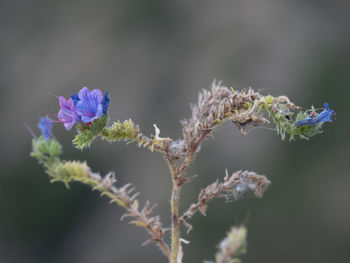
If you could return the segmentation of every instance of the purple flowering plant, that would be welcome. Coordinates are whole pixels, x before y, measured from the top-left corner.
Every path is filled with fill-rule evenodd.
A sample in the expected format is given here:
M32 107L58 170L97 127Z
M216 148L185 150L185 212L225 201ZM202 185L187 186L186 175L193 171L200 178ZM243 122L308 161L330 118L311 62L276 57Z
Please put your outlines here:
M324 106L325 108L321 113L317 114L314 109L309 116L300 120L295 123L295 126L299 127L300 126L305 125L309 125L313 126L319 123L330 122L332 122L332 117L335 113L334 110L330 110L329 107L328 103L324 103Z
M274 97L270 95L264 96L251 89L239 91L224 86L214 81L211 91L205 90L200 93L197 104L192 106L192 117L182 121L183 133L181 139L174 139L160 136L160 129L154 124L155 131L153 135L147 136L142 133L140 127L131 120L116 121L109 125L107 112L110 102L109 94L98 89L90 90L85 86L77 93L74 93L68 100L60 95L59 100L60 108L57 117L68 131L77 124L77 134L73 140L74 145L78 148L82 149L90 145L98 136L109 143L123 141L128 143L135 142L138 147L144 147L153 152L158 152L168 164L172 186L170 201L172 222L170 226L164 228L159 217L153 215L155 207L146 202L142 207L137 197L139 193L133 193L134 189L128 184L117 187L115 175L111 172L103 177L98 173L92 172L86 162L72 161L64 161L60 158L61 146L57 140L51 136L51 127L53 121L46 117L41 118L38 126L42 132L42 136L33 139L31 156L35 157L44 167L52 182L61 181L68 187L70 182L75 181L87 184L127 211L121 218L131 218L131 223L143 228L149 233L150 239L144 243L155 243L170 263L181 263L183 255L182 245L189 243L183 238L193 227L189 222L196 212L206 215L207 206L212 199L223 197L230 201L236 201L247 193L251 193L255 196L261 198L270 183L266 177L255 172L239 171L226 175L199 191L198 198L185 211L180 211L179 207L181 190L183 185L192 181L196 177L187 175L187 169L201 148L202 143L211 136L216 128L226 121L232 121L239 129L243 135L247 135L247 127L265 126L270 123L269 118L273 120L277 134L281 135L282 141L288 134L291 141L297 136L303 139L308 139L322 132L323 123L331 122L335 112L325 103L325 109L319 113L313 107L309 110L302 110L285 96ZM226 238L221 242L213 262L220 263L241 262L238 257L246 252L246 230L244 226L232 228L227 234ZM181 225L187 229L187 233L181 233ZM171 229L170 233L165 231Z
M74 125L75 123L79 123L81 122L88 125L88 126L102 115L107 116L107 111L109 104L110 100L107 92L103 95L100 89L95 89L90 91L87 87L83 87L78 94L74 94L67 100L61 96L59 97L60 109L58 116L59 120L64 123L66 130L70 130Z
M58 122L62 122L66 130L70 130L76 123L80 131L77 136L73 141L77 147L82 148L86 146L90 146L90 143L100 134L107 123L108 117L107 111L110 103L109 93L105 91L104 95L100 89L95 89L90 91L87 87L83 87L78 93L74 93L68 100L62 96L59 97L59 101L60 109L57 116L59 120Z

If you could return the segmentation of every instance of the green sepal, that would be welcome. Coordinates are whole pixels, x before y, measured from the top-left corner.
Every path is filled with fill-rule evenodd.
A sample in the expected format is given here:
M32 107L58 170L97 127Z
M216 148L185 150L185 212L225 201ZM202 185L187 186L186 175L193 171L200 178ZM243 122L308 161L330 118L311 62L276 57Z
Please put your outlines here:
M89 125L88 125L84 123L81 124L78 130L78 134L76 136L73 140L73 144L74 144L76 148L82 149L86 147L90 147L91 143L99 136L100 136L108 121L108 116L103 116L95 120Z
M120 141L122 140L131 142L136 140L135 133L135 126L132 120L126 120L122 122L120 121L115 121L111 127L104 128L102 132L102 135L104 139L110 142Z
M46 140L41 136L32 140L32 151L29 155L35 158L41 163L53 162L60 155L62 151L62 148L60 144L57 140L53 139L50 138Z
M317 124L313 126L309 125L303 125L299 126L299 127L295 125L296 122L308 117L309 115L309 111L305 111L303 112L299 112L294 123L293 124L289 132L290 136L290 140L293 140L296 135L300 137L301 139L305 139L307 140L316 135L324 132L322 130L323 122L317 123ZM314 111L314 107L312 107L311 111Z

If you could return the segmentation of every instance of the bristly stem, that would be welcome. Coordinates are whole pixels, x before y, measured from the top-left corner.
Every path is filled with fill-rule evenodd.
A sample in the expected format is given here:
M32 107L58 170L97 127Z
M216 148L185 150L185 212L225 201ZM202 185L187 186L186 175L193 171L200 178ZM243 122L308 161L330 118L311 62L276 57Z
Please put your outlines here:
M179 208L180 186L178 186L177 180L177 176L175 170L172 160L168 160L168 163L172 178L173 188L172 187L171 206L172 223L171 234L171 250L170 263L177 263L178 256L179 250L180 235Z
M181 222L179 216L179 209L180 197L181 185L180 181L183 177L195 154L198 147L204 140L206 136L203 136L194 147L193 151L190 152L186 157L179 170L175 170L174 165L172 161L168 159L168 163L169 167L172 177L173 189L172 188L171 205L172 225L171 234L171 252L170 263L178 263L180 244L180 224Z
M173 187L171 201L172 222L172 240L171 253L171 257L170 262L173 263L177 263L179 254L180 231L179 210L179 200L181 187L175 184Z

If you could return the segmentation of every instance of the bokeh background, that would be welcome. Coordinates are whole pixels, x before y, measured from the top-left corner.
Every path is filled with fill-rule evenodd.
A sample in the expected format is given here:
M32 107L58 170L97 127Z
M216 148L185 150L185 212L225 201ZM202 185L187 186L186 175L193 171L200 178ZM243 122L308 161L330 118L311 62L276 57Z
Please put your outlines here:
M162 135L176 138L181 136L180 120L190 116L190 102L196 102L199 90L210 86L214 79L224 80L224 84L238 88L253 87L262 94L287 95L298 105L321 107L326 100L337 112L337 121L325 124L325 132L309 141L282 142L272 130L253 128L245 138L229 122L215 132L215 138L206 142L189 172L201 176L183 189L182 210L196 199L199 189L224 176L225 167L232 172L241 169L253 170L268 176L273 183L263 199L245 199L231 203L218 200L211 202L206 218L198 214L192 220L194 228L188 236L182 236L192 242L184 247L184 262L200 262L213 259L217 245L231 226L242 222L249 215L248 254L243 258L245 263L350 262L349 126L350 68L349 1L232 0L172 1L153 0L87 1L1 0L0 17L1 159L0 208L0 262L71 263L166 262L154 245L140 246L149 237L143 230L119 221L123 211L83 185L73 184L69 191L61 184L50 184L42 168L30 157L31 137L22 124L24 120L38 133L36 126L39 116L58 111L57 99L51 94L68 96L85 86L108 90L112 99L109 111L113 120L132 118L146 134L154 133L152 123L157 123ZM114 170L120 183L132 182L141 194L140 199L159 203L157 210L164 224L170 225L169 206L170 183L167 166L160 156L130 145L110 144L97 140L90 149L81 152L70 145L75 131L67 132L58 123L52 132L64 145L64 159L87 160L92 169L104 173Z

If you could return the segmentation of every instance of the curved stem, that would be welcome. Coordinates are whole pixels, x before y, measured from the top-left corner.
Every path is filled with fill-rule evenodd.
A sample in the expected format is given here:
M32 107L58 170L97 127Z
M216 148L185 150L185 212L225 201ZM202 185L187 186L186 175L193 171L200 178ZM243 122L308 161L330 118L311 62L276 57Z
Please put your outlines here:
M168 246L164 241L162 238L157 238L157 234L148 222L147 217L143 214L136 208L129 203L130 202L125 202L117 196L113 190L114 188L106 189L100 186L101 182L98 181L90 178L86 179L87 178L81 178L79 179L81 180L77 179L76 180L90 185L95 189L99 191L104 195L105 195L120 206L124 208L134 217L144 224L144 226L150 234L155 242L159 245L159 247L166 257L170 260L170 251Z

